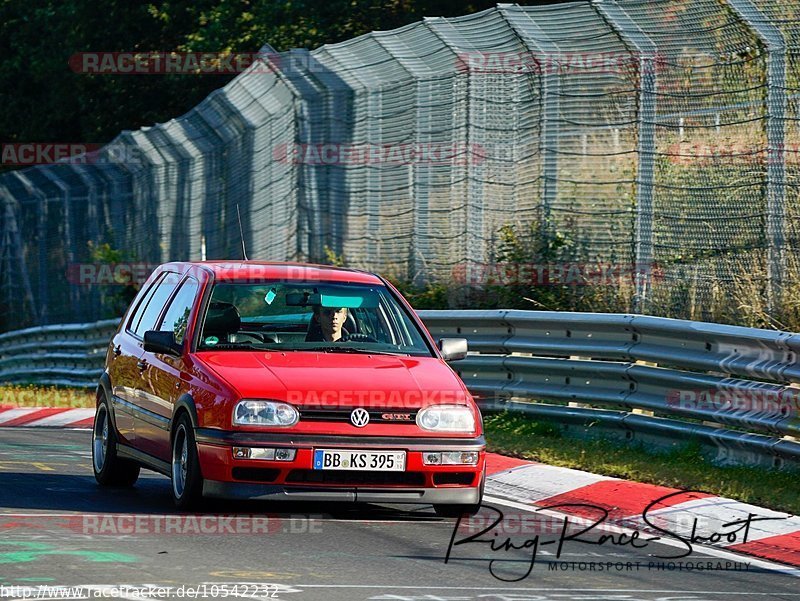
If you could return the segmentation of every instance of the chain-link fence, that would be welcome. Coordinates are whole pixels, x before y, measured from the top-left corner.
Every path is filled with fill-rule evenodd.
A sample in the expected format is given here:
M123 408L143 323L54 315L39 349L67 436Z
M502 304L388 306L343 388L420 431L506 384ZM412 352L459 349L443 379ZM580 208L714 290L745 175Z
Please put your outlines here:
M0 329L102 318L125 301L124 287L103 286L119 274L104 273L100 263L147 265L170 260L241 257L236 208L240 209L250 259L324 261L334 257L411 282L479 282L499 255L503 230L518 232L544 251L520 260L615 266L631 275L631 310L698 319L715 318L714 306L736 308L749 301L768 315L779 315L798 268L798 128L800 3L775 0L598 0L530 7L508 4L460 19L431 18L395 31L379 32L312 51L270 53L179 119L119 136L111 144L79 161L30 168L0 175Z

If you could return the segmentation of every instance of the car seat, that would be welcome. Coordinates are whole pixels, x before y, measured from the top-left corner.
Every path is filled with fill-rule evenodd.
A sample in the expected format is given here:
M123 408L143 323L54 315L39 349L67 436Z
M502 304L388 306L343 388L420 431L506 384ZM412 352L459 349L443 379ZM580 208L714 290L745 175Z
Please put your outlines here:
M210 304L207 314L203 330L202 340L204 341L211 336L218 338L218 342L232 342L231 336L237 332L241 326L241 320L239 312L235 305L225 302L215 301Z

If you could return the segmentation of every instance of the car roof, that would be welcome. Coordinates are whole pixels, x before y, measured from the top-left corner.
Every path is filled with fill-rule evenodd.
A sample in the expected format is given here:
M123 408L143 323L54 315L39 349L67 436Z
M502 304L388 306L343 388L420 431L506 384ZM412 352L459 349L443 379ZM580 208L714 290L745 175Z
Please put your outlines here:
M365 271L334 266L303 263L252 261L208 261L176 262L165 264L164 268L171 266L176 267L181 272L192 266L204 268L213 273L215 281L245 281L256 283L261 280L329 281L383 285L383 281L376 275Z

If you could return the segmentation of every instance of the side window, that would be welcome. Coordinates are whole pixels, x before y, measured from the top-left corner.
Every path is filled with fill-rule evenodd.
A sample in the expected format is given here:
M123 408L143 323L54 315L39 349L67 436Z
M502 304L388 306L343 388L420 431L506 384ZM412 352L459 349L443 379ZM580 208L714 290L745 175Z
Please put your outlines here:
M173 331L175 340L180 345L183 341L186 331L189 315L193 306L199 285L197 281L192 278L188 278L181 286L170 304L158 329L162 331Z
M156 329L156 321L168 300L176 288L176 274L170 272L169 276L161 280L148 302L140 320L133 331L137 336L142 337L146 331Z
M167 273L161 273L146 291L131 317L128 326L128 330L135 331L136 327L141 319L143 313L158 286L163 280Z

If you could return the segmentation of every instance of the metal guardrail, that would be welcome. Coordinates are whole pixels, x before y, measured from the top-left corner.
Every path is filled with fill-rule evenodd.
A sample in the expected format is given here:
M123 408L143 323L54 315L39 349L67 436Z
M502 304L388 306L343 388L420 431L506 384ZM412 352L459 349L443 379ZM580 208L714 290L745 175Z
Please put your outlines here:
M593 424L620 431L628 438L646 439L648 435L675 441L694 440L713 445L725 454L749 454L769 464L800 460L800 405L800 362L800 334L638 315L499 310L495 311L419 311L434 337L457 336L469 339L470 355L452 366L485 408L519 411L565 424ZM106 346L117 325L117 319L90 323L36 327L0 335L0 381L94 387L102 369Z
M784 460L800 460L800 444L792 439L800 436L800 389L793 384L800 381L800 334L638 315L520 311L420 311L420 316L435 337L460 336L469 340L471 355L452 365L473 393L481 397L484 408L505 408L567 423L592 423L622 430L627 438L652 436L674 440L692 440L713 445L725 455L755 454L762 464L782 464ZM520 403L518 399L548 400L563 404Z
M92 388L96 386L103 367L107 346L118 324L119 319L111 319L90 323L62 324L28 328L0 334L0 383L31 383Z

